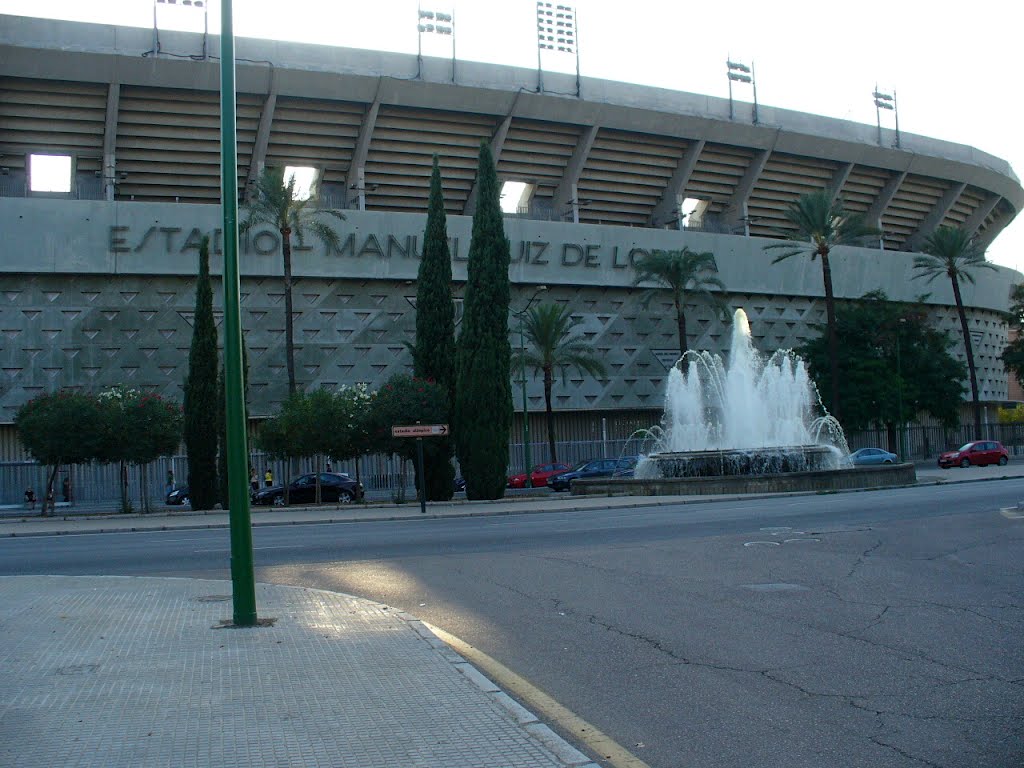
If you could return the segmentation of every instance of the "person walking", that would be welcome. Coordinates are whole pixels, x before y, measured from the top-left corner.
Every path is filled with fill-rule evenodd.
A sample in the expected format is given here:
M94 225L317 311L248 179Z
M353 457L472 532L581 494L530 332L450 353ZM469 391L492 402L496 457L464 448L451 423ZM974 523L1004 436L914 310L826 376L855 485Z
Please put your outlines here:
M174 474L172 468L168 468L166 476L166 489L165 496L170 494L174 489Z
M273 484L273 475L271 469L267 466L264 476L265 487L271 487Z
M24 495L26 504L28 505L30 509L34 510L35 506L36 498L33 488L29 487L26 490Z
M62 489L63 501L66 503L70 503L71 499L71 482L69 476L64 476L62 483Z
M252 494L258 492L259 486L258 478L257 473L254 467L250 465L249 477Z

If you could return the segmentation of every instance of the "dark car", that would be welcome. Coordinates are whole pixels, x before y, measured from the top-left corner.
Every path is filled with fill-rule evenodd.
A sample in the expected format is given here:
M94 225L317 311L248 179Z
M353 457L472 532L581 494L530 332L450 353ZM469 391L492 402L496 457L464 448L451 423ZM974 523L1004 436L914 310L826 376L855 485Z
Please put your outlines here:
M624 457L618 461L615 471L613 473L613 477L620 478L633 478L638 463L639 457Z
M968 467L972 465L981 466L992 464L1003 466L1008 463L1008 451L999 441L979 440L967 443L956 450L943 453L938 457L938 466L945 469L953 466Z
M319 473L321 498L323 502L349 503L363 499L364 493L363 486L345 473ZM317 473L308 473L297 478L288 485L288 504L315 504ZM285 502L285 490L283 485L276 485L260 489L254 494L253 503L260 505L284 506Z
M619 459L609 458L596 459L583 462L569 471L549 477L547 483L549 488L556 491L569 491L572 480L609 477L620 471L630 470L635 467L638 457L623 457Z
M166 498L166 505L190 505L189 491L189 487L185 485L176 488L169 493Z
M897 455L879 448L861 448L850 455L851 462L856 466L891 464L897 463L898 459Z

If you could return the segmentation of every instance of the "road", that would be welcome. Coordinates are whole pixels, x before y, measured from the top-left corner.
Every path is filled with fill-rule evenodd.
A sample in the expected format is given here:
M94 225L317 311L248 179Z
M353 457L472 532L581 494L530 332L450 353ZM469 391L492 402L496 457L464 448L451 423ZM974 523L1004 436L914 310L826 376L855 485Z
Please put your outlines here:
M1024 514L1014 511L1024 492L1024 479L885 491L639 509L482 518L256 528L255 541L258 580L348 592L402 608L478 647L617 740L652 767L953 766L1002 768L1024 763L1024 595ZM0 573L135 574L228 578L226 530L7 539L0 541Z

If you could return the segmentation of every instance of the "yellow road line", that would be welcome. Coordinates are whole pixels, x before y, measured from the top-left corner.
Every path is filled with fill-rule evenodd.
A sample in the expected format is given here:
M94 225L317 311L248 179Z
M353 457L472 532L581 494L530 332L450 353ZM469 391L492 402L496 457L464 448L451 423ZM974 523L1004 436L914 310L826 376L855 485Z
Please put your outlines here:
M500 663L473 646L438 628L424 622L439 638L478 668L498 686L523 703L535 714L547 721L555 724L565 732L569 733L592 752L614 768L651 768L646 763L630 753L607 735L569 710L542 691Z

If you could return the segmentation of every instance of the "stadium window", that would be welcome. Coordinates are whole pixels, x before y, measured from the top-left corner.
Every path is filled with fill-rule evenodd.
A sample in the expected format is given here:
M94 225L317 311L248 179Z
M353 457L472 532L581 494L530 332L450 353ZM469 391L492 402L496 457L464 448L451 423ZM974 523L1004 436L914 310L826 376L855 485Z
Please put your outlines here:
M307 200L314 192L318 176L317 169L311 167L293 166L285 166L284 179L286 187L290 178L294 177L295 183L293 194L293 199L298 200Z
M29 187L31 193L58 193L67 194L71 192L72 186L72 158L67 155L57 155L33 154L29 157Z
M510 214L520 213L520 209L525 207L528 203L533 190L533 185L524 182L514 181L505 181L502 186L500 197L500 205L503 213Z

